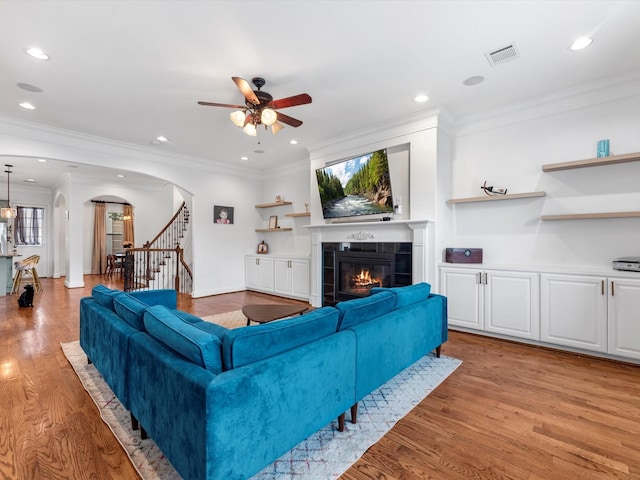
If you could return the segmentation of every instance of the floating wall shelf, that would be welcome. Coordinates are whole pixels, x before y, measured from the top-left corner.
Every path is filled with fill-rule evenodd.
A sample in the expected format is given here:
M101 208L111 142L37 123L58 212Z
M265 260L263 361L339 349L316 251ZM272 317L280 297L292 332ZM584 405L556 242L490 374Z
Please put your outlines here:
M592 219L628 218L640 217L640 211L630 211L628 212L608 212L596 213L574 214L548 215L544 215L540 217L543 220L569 220Z
M303 212L299 213L288 213L284 215L287 217L310 217L310 212Z
M281 206L292 205L292 202L289 202L283 201L281 202L277 202L261 204L255 205L255 208L265 208L276 207Z
M517 199L537 197L541 197L546 195L546 192L540 191L538 192L533 192L513 194L485 196L451 199L447 201L448 204L469 203L492 201L508 200Z
M597 166L631 162L640 161L640 153L631 153L629 154L615 155L575 161L543 165L541 169L545 172L548 172Z
M278 228L272 229L266 228L263 228L259 229L255 229L255 232L277 232L290 231L293 229L291 228Z

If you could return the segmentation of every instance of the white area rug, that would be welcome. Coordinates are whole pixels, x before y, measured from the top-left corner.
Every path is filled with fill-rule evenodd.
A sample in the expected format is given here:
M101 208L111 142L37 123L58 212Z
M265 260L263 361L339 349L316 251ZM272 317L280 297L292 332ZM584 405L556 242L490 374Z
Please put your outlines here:
M425 397L453 372L463 362L443 355L440 359L430 355L424 357L359 402L357 424L350 423L348 411L344 432L338 432L333 425L328 425L301 443L253 477L254 480L297 480L301 478L319 480L336 479L358 460L367 449L376 442ZM123 407L111 391L93 365L87 364L87 359L78 342L61 343L64 353L80 379L83 385L98 407L102 418L120 442L143 479L148 480L173 480L181 478L151 439L141 440L139 431L132 431L129 412ZM204 318L231 328L246 325L246 318L239 311Z

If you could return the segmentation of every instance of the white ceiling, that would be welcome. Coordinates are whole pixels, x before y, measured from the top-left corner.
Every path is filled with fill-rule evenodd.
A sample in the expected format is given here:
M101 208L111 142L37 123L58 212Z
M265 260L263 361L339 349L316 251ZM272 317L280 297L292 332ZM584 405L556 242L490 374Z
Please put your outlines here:
M393 121L435 107L445 107L458 122L469 116L632 73L640 69L640 1L125 1L0 0L0 116L16 118L184 155L264 170L307 158L307 147L342 135ZM232 125L228 109L198 106L197 100L236 104L244 102L231 76L266 78L264 90L279 98L308 92L314 103L282 110L305 123L299 128L288 127L276 135L263 131L260 144ZM484 54L514 43L520 55L516 60L491 67ZM591 35L594 44L578 53L568 50L575 37ZM51 55L48 61L38 61L24 52L35 45ZM13 159L16 175L38 177L38 163L32 173L20 173L22 159ZM464 79L478 75L486 78L479 86L463 86ZM22 82L42 88L42 93L30 93L16 86ZM427 94L431 99L422 105L412 101L417 93ZM153 141L159 134L171 139L168 145L153 145ZM26 100L38 107L30 112L17 106ZM51 181L44 173L37 181L42 186ZM294 138L300 142L294 147L287 142ZM45 165L53 172L56 161ZM70 167L60 162L62 172Z

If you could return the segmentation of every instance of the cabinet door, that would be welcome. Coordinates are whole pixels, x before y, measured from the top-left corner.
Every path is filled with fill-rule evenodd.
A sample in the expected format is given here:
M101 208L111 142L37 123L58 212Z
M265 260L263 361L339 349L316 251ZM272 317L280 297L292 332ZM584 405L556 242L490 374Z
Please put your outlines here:
M608 307L609 318L608 325L608 353L636 359L640 359L640 280L617 278L609 278L608 285L609 302Z
M484 324L487 331L524 338L540 340L539 291L538 273L498 271L487 271L484 275L484 293L485 315Z
M607 310L606 279L599 277L572 275L562 275L542 274L541 279L541 340L546 342L594 351L607 352Z
M273 292L274 286L274 270L273 272L274 265L273 258L258 257L259 265L259 275L260 289L266 291Z
M441 268L441 286L444 294L448 300L448 323L453 326L458 326L475 329L484 329L483 318L481 313L483 306L483 300L480 294L481 290L480 280L482 275L481 271L475 270L451 269Z
M245 287L253 289L258 289L260 286L260 277L259 258L254 256L245 256Z
M274 293L286 295L290 295L292 292L291 260L287 259L276 258L274 262L274 270L275 274L274 281Z
M310 295L310 262L306 259L293 259L291 262L292 285L291 290L292 295L303 299L308 300Z

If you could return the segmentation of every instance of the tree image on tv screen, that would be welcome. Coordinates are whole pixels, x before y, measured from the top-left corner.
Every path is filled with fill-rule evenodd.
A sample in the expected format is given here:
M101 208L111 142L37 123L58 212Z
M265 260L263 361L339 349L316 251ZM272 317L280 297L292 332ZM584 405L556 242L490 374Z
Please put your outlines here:
M386 213L393 212L391 188L388 163L386 150L381 150L317 170L316 174L324 218L331 218Z

